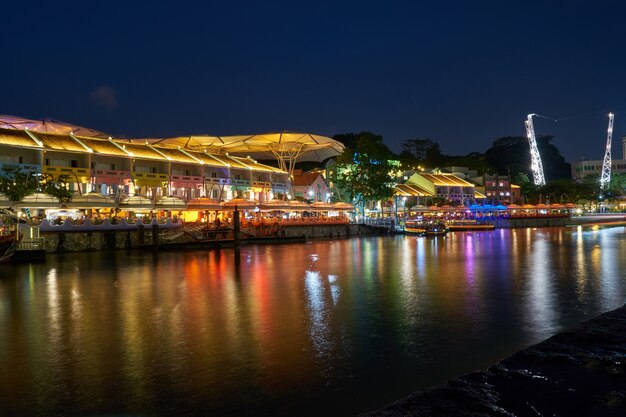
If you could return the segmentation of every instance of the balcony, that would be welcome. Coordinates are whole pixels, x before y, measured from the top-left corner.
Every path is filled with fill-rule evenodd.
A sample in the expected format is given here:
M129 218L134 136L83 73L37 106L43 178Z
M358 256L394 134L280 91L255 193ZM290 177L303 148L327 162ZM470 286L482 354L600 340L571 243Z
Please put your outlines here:
M29 164L9 163L0 163L0 170L5 167L9 168L18 167L23 172L30 172L37 173L41 172L41 166L37 164Z
M270 182L258 181L253 181L252 184L253 187L258 188L270 189L272 185Z
M231 181L230 178L221 178L205 177L205 181L206 183L222 185L226 185L230 184Z
M231 184L231 188L238 189L245 189L250 187L251 183L249 180L235 179L231 179L230 184Z
M89 182L91 178L90 172L89 168L68 167L60 166L43 166L43 173L51 175L55 177L65 175L69 177L71 181L76 179L80 182Z
M131 172L123 170L117 170L95 169L93 172L93 176L97 184L118 185L121 183L125 184L131 182Z
M167 186L169 182L169 174L151 173L147 173L133 172L132 175L136 186L142 187L140 186L156 187Z

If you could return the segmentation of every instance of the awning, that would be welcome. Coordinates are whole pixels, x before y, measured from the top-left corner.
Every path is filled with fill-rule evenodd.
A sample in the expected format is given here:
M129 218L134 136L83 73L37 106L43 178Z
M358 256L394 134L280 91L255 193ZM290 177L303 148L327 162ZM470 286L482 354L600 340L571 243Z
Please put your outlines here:
M338 202L333 204L333 210L338 211L354 211L355 209L353 205L349 203L342 202Z
M121 210L134 211L141 211L150 210L154 209L154 204L152 200L146 197L140 196L131 196L124 200L119 203L119 207Z
M58 208L62 205L57 198L51 195L46 194L42 193L35 193L27 196L23 198L23 200L15 204L16 208L43 209L52 208Z
M218 200L205 197L200 198L196 198L191 200L187 203L187 210L222 210L222 204Z
M432 196L432 194L423 188L418 185L412 184L408 184L397 184L395 187L394 194L397 196Z
M310 209L316 211L326 211L333 210L333 205L329 203L326 203L318 201L313 203L309 206Z
M261 203L260 208L261 211L284 211L289 210L289 205L287 201L286 201L274 199L273 200L267 201L263 203Z
M95 192L91 192L78 196L74 196L72 200L67 204L68 208L87 209L112 208L116 207L115 206L115 202L113 198L105 196L99 193Z
M253 210L257 208L257 206L254 202L240 198L235 198L223 204L223 209L229 211L234 211L236 206L238 210Z
M182 210L186 209L187 205L183 200L177 197L173 196L163 197L157 198L157 201L155 205L155 209L160 210Z

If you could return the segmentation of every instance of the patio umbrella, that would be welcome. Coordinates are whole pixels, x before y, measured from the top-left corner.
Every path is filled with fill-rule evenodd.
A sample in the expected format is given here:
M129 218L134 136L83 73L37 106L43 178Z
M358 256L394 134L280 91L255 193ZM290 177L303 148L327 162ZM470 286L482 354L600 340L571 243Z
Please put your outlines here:
M275 199L261 203L260 208L261 211L280 211L289 210L289 205L287 201L286 201Z
M354 211L355 208L354 207L352 204L343 202L338 202L333 204L333 210L338 211Z
M21 201L15 204L16 208L43 209L54 208L59 208L61 204L58 198L48 194L40 193L34 193L24 197Z
M73 197L72 201L67 204L68 208L88 209L111 208L115 208L115 202L113 198L105 196L99 193L95 192L91 192L78 196Z
M191 200L187 203L187 210L222 210L222 203L215 199L204 197L199 198L195 198Z
M155 208L159 210L185 210L187 206L185 202L181 199L177 197L173 196L166 197L162 197L158 198L156 203Z
M140 196L131 196L121 201L118 206L121 210L133 211L146 210L150 210L154 209L154 204L152 200L146 197Z
M333 209L333 205L329 203L319 201L312 203L309 207L310 209L316 211L328 211Z
M308 205L304 202L296 200L293 200L289 201L289 210L292 211L305 211L309 210L309 209Z
M240 198L235 198L223 204L223 210L230 211L234 211L236 205L238 210L253 210L257 208L257 206L254 202Z

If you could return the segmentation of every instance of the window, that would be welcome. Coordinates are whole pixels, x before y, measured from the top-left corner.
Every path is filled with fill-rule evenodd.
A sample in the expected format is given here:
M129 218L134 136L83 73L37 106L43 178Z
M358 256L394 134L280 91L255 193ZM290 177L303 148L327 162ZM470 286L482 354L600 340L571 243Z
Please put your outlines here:
M77 166L77 160L72 160L70 161L70 165L72 168L76 168Z
M217 178L217 173L213 172L211 174L211 178Z

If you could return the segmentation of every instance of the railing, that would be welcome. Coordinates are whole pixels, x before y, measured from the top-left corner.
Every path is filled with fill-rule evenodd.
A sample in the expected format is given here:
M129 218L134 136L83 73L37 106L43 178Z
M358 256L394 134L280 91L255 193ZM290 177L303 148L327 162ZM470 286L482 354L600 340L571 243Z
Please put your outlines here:
M45 250L45 237L35 237L33 238L22 238L18 245L17 250L22 251L26 251Z
M130 181L131 175L131 171L121 170L96 169L94 171L94 178L96 181L101 180L111 180L120 181L123 177Z
M395 220L391 218L365 218L363 222L364 224L375 227L386 228L391 228L395 227Z
M230 178L226 178L216 177L217 178L210 177L206 177L205 180L205 182L209 183L213 183L222 185L226 185L230 184Z
M271 183L270 182L260 181L253 181L252 184L253 187L265 188L269 189L271 187Z
M78 177L85 177L90 178L90 169L88 168L69 167L55 166L43 166L43 173L54 175L70 175Z
M176 175L172 174L171 176L171 180L172 182L177 181L183 182L202 183L202 180L203 181L201 176L181 175Z
M158 180L163 181L168 181L169 177L169 174L151 173L135 172L137 171L131 173L134 179Z
M23 172L41 172L41 166L36 164L4 163L0 163L0 169L1 169L6 166L7 167L12 167L19 168Z

